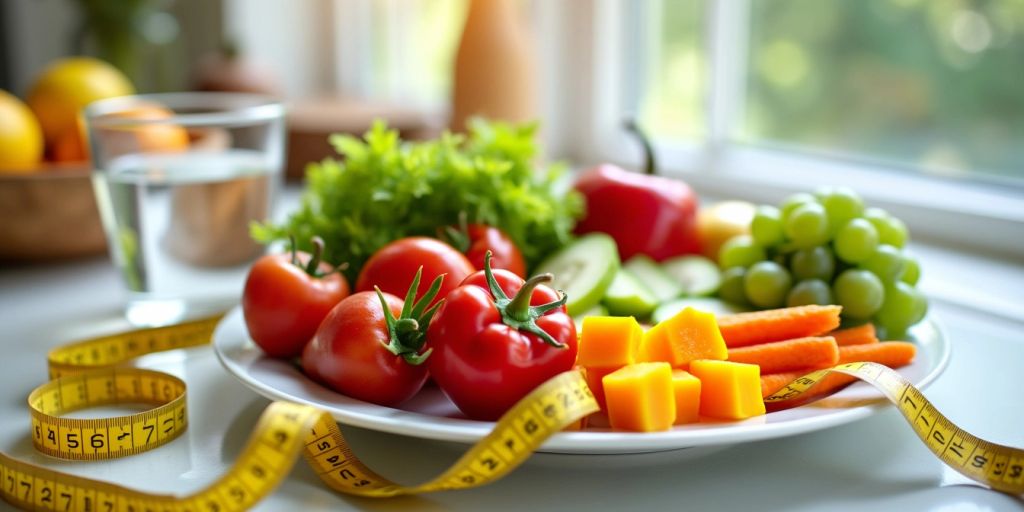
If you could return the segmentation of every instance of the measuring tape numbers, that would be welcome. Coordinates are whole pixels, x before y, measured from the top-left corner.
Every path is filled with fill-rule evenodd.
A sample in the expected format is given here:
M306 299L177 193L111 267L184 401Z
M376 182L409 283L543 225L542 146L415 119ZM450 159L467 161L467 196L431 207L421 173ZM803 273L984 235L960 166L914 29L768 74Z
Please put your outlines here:
M310 406L274 401L262 414L239 458L219 480L189 497L145 493L114 484L79 477L20 461L0 453L0 498L21 509L91 512L220 512L248 509L274 490L301 454L328 487L342 493L371 497L382 497L472 488L497 480L526 460L548 437L573 425L599 408L579 371L569 371L551 378L520 401L496 423L492 431L439 476L421 485L401 486L379 475L358 459L331 415ZM161 372L123 366L128 361L147 353L208 344L220 316L172 326L144 329L91 339L55 349L48 355L51 380L33 391L28 398L33 444L39 452L62 459L96 460L136 454L170 442L187 429L186 384L177 377ZM872 384L897 406L923 441L939 458L972 479L1007 493L1024 494L1024 451L984 441L960 429L936 411L921 393L894 371L875 363L852 363L810 373L764 399L768 404L796 399L831 372L845 373ZM110 404L141 404L148 407L144 412L109 418L88 419L68 418L65 413Z
M63 473L24 462L0 453L0 496L10 504L28 510L127 512L216 512L248 509L275 489L301 454L330 489L371 498L470 488L495 481L525 461L546 439L599 409L582 375L574 370L557 375L526 396L498 421L491 433L475 445L440 476L418 486L401 486L375 473L357 458L332 416L313 407L285 402L273 402L262 414L243 451L224 476L206 488L190 496L158 495ZM33 390L28 398L33 445L40 452L60 459L97 460L133 455L161 446L183 433L188 424L185 382L164 372L122 366L144 354L207 344L221 316L170 326L138 330L95 338L57 348L48 354L50 381ZM92 407L115 404L146 405L146 411L117 417L85 419L64 417L67 413Z
M895 371L883 365L869 362L856 362L844 364L814 372L797 379L764 399L766 403L777 403L798 398L832 372L840 373L855 377L876 387L894 404L929 450L945 463L967 477L997 490L1012 494L1024 494L1024 450L983 440L963 430L939 412L924 396L921 392Z

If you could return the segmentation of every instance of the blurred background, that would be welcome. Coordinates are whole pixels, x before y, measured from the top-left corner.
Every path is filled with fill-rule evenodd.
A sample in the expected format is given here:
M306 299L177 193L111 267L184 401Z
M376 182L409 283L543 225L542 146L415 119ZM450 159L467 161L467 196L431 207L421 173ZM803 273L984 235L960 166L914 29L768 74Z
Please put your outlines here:
M289 174L301 177L303 164L329 153L325 134L337 131L362 132L374 117L382 117L411 137L431 137L473 113L541 121L547 156L582 165L600 161L637 162L639 151L621 132L621 119L634 114L655 138L666 169L689 173L698 188L724 183L741 196L742 182L729 181L727 171L786 189L784 176L795 168L810 170L789 180L806 183L807 175L857 185L868 198L928 206L930 213L958 202L955 213L994 218L1019 231L1024 211L1017 210L1024 188L1024 0L583 0L560 2L511 0L7 0L0 7L0 87L23 98L35 78L54 58L84 53L102 58L126 73L139 92L216 88L264 91L284 97L289 102ZM751 153L765 157L754 164L737 164L724 157ZM853 168L874 173L855 178Z
M742 110L729 135L739 141L769 143L885 160L945 175L968 175L982 180L1020 177L1024 171L1024 1L1018 0L750 0L736 22L733 57L743 59ZM469 0L304 0L290 3L270 0L13 0L2 5L3 39L0 87L23 94L45 64L60 56L83 53L100 56L123 70L141 91L183 90L195 86L203 61L229 44L269 74L252 79L274 81L286 97L296 99L334 95L411 108L441 118L450 111L453 65ZM582 38L573 45L582 49L592 44L585 39L621 31L625 102L659 138L697 141L709 135L707 97L714 83L709 63L716 55L709 21L715 2L694 0L648 0L636 2L565 2L571 6L545 6L543 2L516 2L540 64L554 52L544 44L559 44L567 38ZM622 3L612 25L577 31L572 19L605 3ZM563 89L548 96L574 93Z

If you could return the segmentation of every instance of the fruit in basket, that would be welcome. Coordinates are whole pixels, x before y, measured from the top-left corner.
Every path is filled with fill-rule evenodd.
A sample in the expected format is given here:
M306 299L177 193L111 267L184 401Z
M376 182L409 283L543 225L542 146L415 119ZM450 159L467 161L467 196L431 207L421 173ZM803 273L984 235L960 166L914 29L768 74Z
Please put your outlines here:
M586 212L575 228L577 233L605 232L614 239L624 261L638 254L645 254L658 261L677 255L700 253L700 245L696 220L698 201L695 192L683 181L656 175L656 164L650 143L634 123L628 123L627 128L641 139L645 152L646 162L644 174L627 171L614 165L604 164L585 172L574 185L586 199Z
M878 208L866 208L861 198L849 188L821 188L813 194L800 193L787 198L776 208L769 206L759 207L751 222L751 236L736 236L723 245L718 257L719 265L725 270L719 296L740 304L752 304L761 308L833 303L843 306L842 316L849 321L873 321L887 329L889 337L897 337L922 319L927 308L927 300L914 287L920 276L920 268L916 260L903 249L908 239L906 224Z
M85 106L94 101L111 97L133 94L134 88L128 79L118 69L103 61L88 57L72 57L59 60L51 64L36 80L30 90L28 97L28 104L38 119L47 145L55 145L63 137L76 137L68 133L79 133L77 118ZM64 145L72 144L65 140ZM79 141L82 148L85 144Z
M426 330L438 307L427 307L436 297L441 286L441 277L435 278L420 300L413 300L423 272L418 272L409 287L404 300L382 291L356 293L344 299L334 307L320 325L311 341L302 352L302 367L310 377L347 396L380 405L395 406L409 399L421 389L428 377L426 361L431 359L431 349L424 350Z
M0 89L0 173L27 173L37 169L42 158L43 148L43 141L42 132L38 122L28 107L16 97Z
M552 377L573 367L577 353L577 336L575 324L564 308L566 297L543 284L551 281L551 274L542 274L525 281L507 270L491 270L488 257L483 271L476 272L450 293L430 324L427 334L427 342L432 352L427 361L433 379L458 408L470 418L481 420L495 420L536 387Z
M106 144L119 144L126 147L122 148L111 148L118 153L125 153L131 151L154 152L175 152L187 150L190 143L188 131L180 125L158 122L172 117L174 113L162 105L155 103L143 103L125 110L110 114L105 117L129 119L143 121L159 121L155 123L145 122L122 127L112 127L107 129L116 131L109 135L121 134L116 132L123 132L124 137L107 137Z
M317 239L313 241L315 249L313 254L296 251L294 242L290 253L265 255L255 262L249 272L244 286L242 298L242 311L250 337L269 357L288 358L299 356L316 331L321 322L335 305L349 294L349 286L344 277L332 266L321 260L323 242Z

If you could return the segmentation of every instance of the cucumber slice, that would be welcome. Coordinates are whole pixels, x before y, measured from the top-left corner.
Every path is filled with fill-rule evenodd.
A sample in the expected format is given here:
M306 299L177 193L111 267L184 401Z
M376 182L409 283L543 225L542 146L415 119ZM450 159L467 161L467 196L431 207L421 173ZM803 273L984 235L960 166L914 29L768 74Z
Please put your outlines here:
M599 304L613 280L620 266L620 262L616 243L609 235L602 233L591 233L579 238L548 258L538 266L534 273L540 274L548 272L554 275L554 279L549 285L553 288L565 292L567 296L567 310L570 315L576 316Z
M603 300L610 314L617 316L632 316L645 319L657 306L658 302L654 295L630 272L623 267L617 273Z
M661 265L663 270L674 278L682 287L684 296L693 297L709 296L717 292L722 280L720 271L717 264L711 260L702 256L689 255L674 257L664 261Z
M609 310L603 305L599 304L592 307L580 314L573 317L574 321L577 325L577 330L579 330L581 324L584 318L592 316L609 316Z
M657 308L652 314L652 322L656 324L670 318L678 313L688 307L713 313L717 316L748 311L746 308L715 298L705 298L683 298L664 303Z
M646 255L636 255L624 264L624 268L633 274L654 296L658 302L664 302L681 296L684 288L670 275L663 270L659 264Z

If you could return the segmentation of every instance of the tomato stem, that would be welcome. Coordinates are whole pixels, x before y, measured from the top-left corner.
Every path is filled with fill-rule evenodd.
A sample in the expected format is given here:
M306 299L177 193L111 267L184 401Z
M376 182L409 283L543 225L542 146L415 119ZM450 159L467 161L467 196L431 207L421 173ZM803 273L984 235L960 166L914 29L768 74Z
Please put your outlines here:
M318 270L325 244L323 240L319 236L315 236L310 240L313 246L313 250L311 257L304 270L309 275L313 277L320 277Z
M382 292L378 287L374 287L382 306L386 327L388 331L388 343L381 342L388 351L397 356L401 356L407 363L414 365L422 364L431 353L432 348L420 353L425 343L425 331L435 313L442 303L443 299L429 308L428 306L438 294L445 275L437 276L425 294L417 302L415 298L421 279L423 269L421 265L408 289L399 317L395 318Z
M548 273L537 275L526 281L511 300L501 288L493 274L490 263L492 256L491 250L486 252L484 270L488 287L504 324L521 331L536 335L548 344L558 348L566 348L566 345L557 341L537 324L536 320L547 313L563 306L568 298L563 292L560 299L546 304L535 306L530 305L533 293L537 286L543 283L550 282L553 278L552 274Z
M300 263L297 256L297 241L294 234L289 234L288 236L290 244L290 260L293 265L301 267Z
M471 244L467 216L466 212L463 210L458 213L458 226L446 226L439 229L442 240L452 245L455 249L464 254L470 249Z
M505 308L506 314L515 320L521 322L529 321L532 313L530 303L534 289L540 284L549 282L553 280L553 275L548 273L537 275L532 277L524 283L522 287Z

